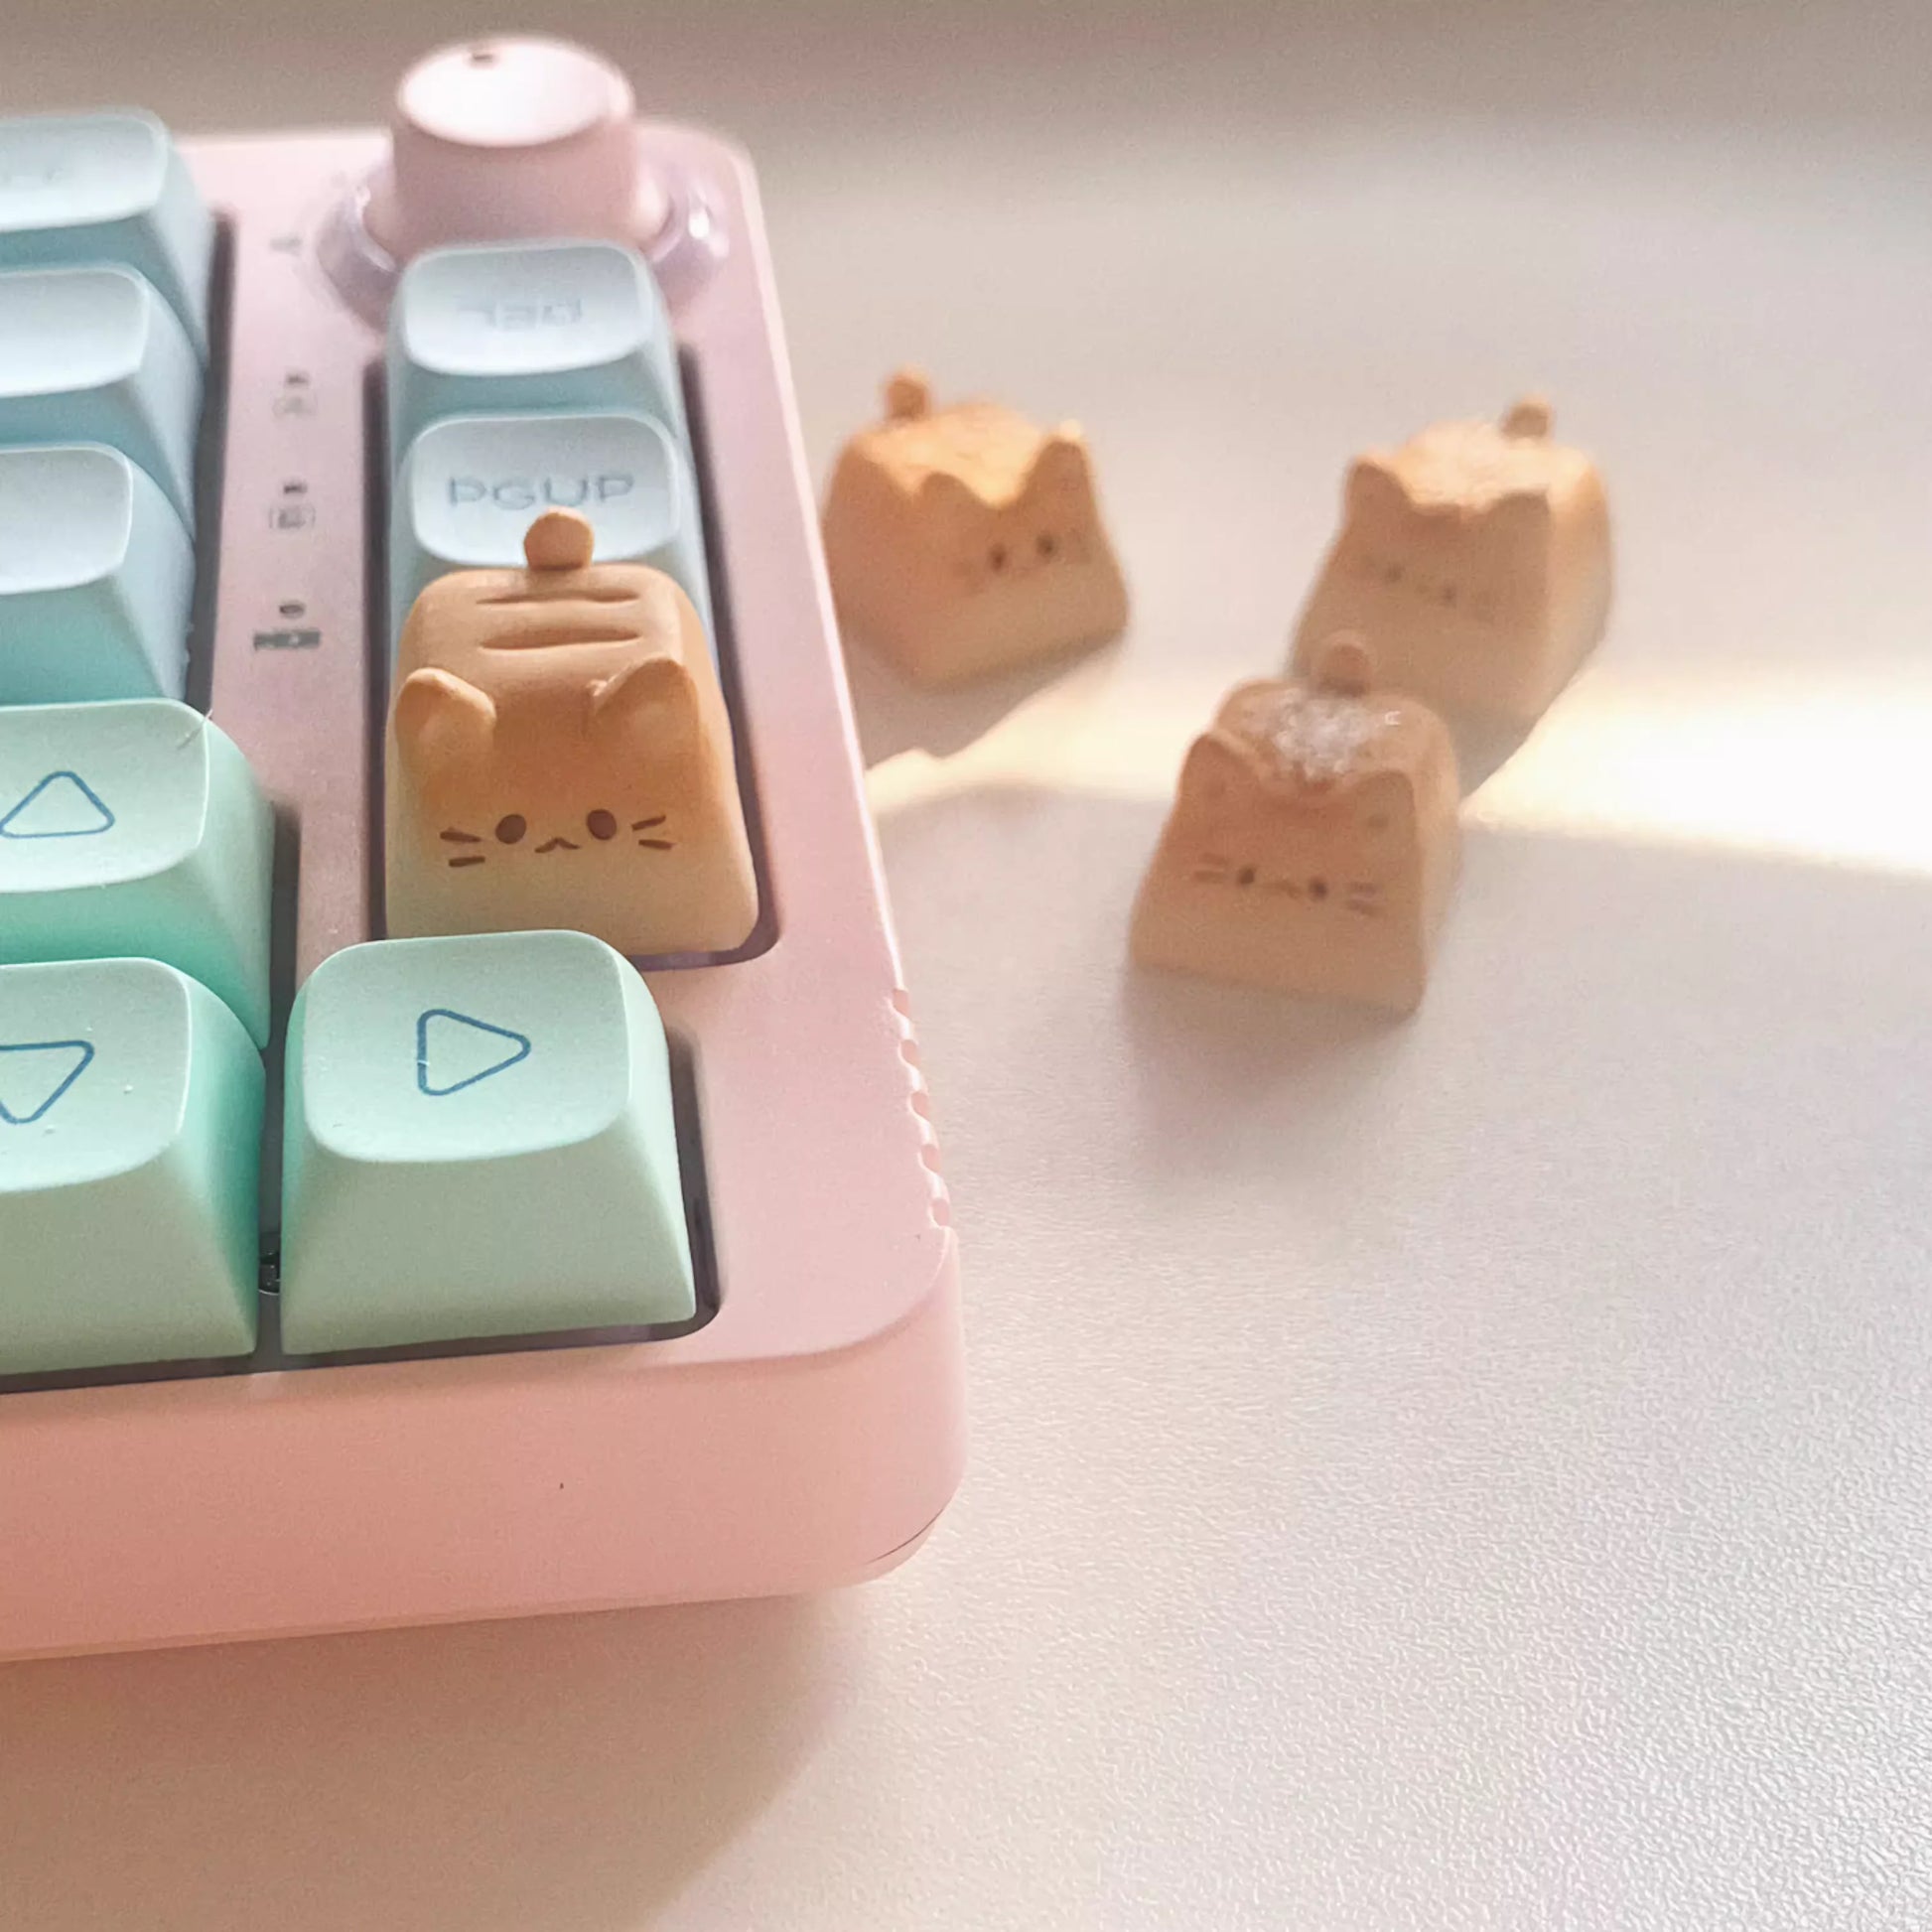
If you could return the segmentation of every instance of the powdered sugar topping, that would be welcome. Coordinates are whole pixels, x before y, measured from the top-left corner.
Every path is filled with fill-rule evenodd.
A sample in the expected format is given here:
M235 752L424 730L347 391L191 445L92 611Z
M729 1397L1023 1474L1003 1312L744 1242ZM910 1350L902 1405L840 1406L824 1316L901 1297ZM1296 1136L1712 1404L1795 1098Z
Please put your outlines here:
M1383 732L1399 722L1397 712L1364 702L1355 696L1291 688L1259 699L1241 722L1242 728L1285 767L1296 769L1306 780L1320 782L1340 777L1353 768Z

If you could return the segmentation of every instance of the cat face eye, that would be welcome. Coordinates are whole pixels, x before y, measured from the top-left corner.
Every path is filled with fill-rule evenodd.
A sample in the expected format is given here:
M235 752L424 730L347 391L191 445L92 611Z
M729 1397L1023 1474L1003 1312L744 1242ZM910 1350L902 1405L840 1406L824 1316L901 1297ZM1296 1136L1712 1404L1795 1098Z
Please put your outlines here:
M497 841L505 845L515 845L525 837L528 828L525 818L518 814L507 814L499 820L494 828L494 835Z
M619 826L614 814L604 809L596 809L589 813L586 820L586 827L592 837L600 841L607 841L615 837Z

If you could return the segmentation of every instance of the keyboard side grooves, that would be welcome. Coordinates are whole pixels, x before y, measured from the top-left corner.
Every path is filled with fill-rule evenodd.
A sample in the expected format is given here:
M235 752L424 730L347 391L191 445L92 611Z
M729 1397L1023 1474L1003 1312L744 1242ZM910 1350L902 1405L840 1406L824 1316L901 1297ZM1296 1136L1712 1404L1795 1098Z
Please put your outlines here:
M354 173L360 142L289 143L266 176L239 158L197 169L206 193L230 217L233 253L220 577L215 619L209 713L242 748L293 837L300 870L295 907L294 984L332 953L370 935L371 771L365 592L364 370L379 346L373 334L333 300L319 299L312 251L313 219L292 220L292 210L325 208L337 183Z

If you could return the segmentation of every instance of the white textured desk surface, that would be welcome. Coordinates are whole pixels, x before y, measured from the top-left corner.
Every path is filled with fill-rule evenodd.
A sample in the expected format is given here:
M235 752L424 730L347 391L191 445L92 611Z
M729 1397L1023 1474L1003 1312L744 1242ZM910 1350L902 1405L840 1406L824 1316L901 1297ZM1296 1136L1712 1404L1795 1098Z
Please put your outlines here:
M12 1932L365 1932L1541 1931L1904 1932L1932 1923L1932 31L1903 8L1371 8L1234 12L745 9L535 8L624 58L652 106L733 126L759 153L813 459L821 467L895 359L1088 424L1139 604L1131 638L1052 682L936 704L858 679L883 836L969 1265L976 1454L958 1505L908 1569L845 1597L16 1668L0 1673L0 1922ZM1466 880L1427 1010L1394 1030L1124 972L1121 925L1180 747L1221 685L1274 663L1355 444L1502 402L1535 379L1610 477L1623 568L1611 638L1539 736L1475 801ZM0 107L140 97L185 127L373 118L395 65L465 21L453 8L74 4L8 28Z

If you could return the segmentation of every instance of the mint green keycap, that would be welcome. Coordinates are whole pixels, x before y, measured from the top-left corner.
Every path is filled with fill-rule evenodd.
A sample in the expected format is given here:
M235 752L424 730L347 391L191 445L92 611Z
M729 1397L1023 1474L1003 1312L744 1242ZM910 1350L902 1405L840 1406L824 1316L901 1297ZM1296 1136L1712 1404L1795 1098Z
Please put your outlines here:
M411 444L393 492L389 557L392 648L415 598L435 578L456 569L522 567L524 534L536 516L553 506L576 510L594 526L596 562L644 562L669 574L690 596L710 634L710 602L696 488L688 465L669 432L655 421L632 413L465 417L436 422Z
M180 695L184 687L196 562L188 533L156 483L124 455L96 444L52 448L0 449L0 705Z
M148 701L0 709L0 963L143 956L160 959L203 982L231 1007L259 1044L269 1030L269 935L273 833L271 812L241 753L219 729L180 702Z
M258 1264L257 1186L264 1087L262 1062L233 1014L199 983L151 959L0 967L0 1374L245 1354L256 1338Z
M387 363L391 469L419 432L443 417L526 410L617 410L642 413L663 423L689 452L676 346L663 301L649 267L636 252L606 241L558 241L442 248L416 257L400 278L390 312Z
M642 978L613 949L579 932L534 932L377 942L336 953L315 971L296 1000L287 1039L281 1298L283 1345L298 1355L457 1338L688 1319L695 1307L663 1026Z
M154 478L191 533L194 527L194 464L203 393L202 367L179 320L145 279L125 267L98 265L84 268L16 271L0 274L0 446L86 442L117 448Z
M215 226L164 125L144 112L120 110L88 114L31 116L0 121L0 269L118 262L143 274L168 302L204 360L207 350L208 290Z

